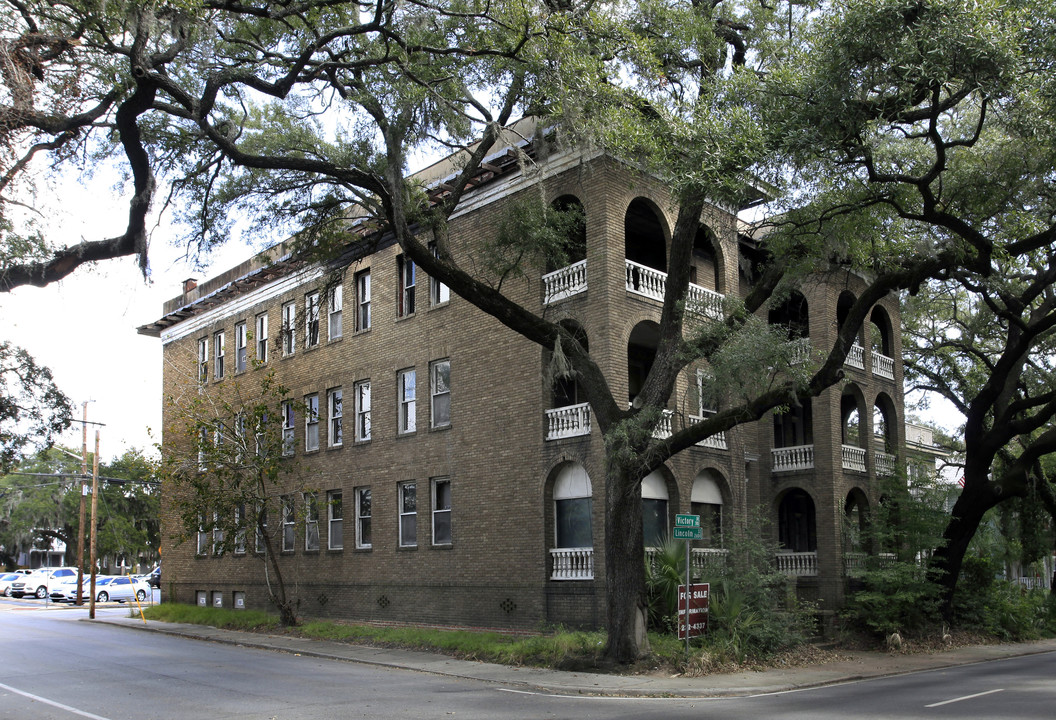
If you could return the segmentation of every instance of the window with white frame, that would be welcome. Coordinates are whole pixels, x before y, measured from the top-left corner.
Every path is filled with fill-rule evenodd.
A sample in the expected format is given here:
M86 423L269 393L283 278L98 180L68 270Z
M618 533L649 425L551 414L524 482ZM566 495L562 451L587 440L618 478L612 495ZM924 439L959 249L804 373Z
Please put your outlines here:
M208 349L208 338L200 338L198 341L198 379L199 383L205 383L208 379L208 362L209 358Z
M414 368L398 371L398 432L402 434L413 433L416 429L416 372Z
M316 493L312 492L304 493L305 519L305 551L316 551L320 549L319 525L318 497Z
M333 340L342 337L343 331L343 289L342 285L338 284L328 289L327 298L328 324L328 339Z
M237 555L241 555L246 553L246 516L244 503L240 503L235 506L234 515L234 524L236 529L233 544L233 553Z
M343 400L341 388L334 388L328 391L328 445L331 447L337 447L343 444Z
M355 275L356 299L356 315L355 330L358 332L366 330L371 327L371 274L369 269L360 272Z
M371 434L371 387L369 379L354 384L355 441L365 441L370 440Z
M247 368L248 359L247 336L247 326L245 322L240 322L235 325L235 373L244 372Z
M214 375L215 379L220 380L224 378L224 374L225 368L224 364L225 354L225 333L221 331L214 334L214 350L215 354L214 367Z
M410 258L401 255L397 257L399 291L397 317L407 317L414 314L415 310L416 266Z
M435 306L449 302L450 298L450 291L448 287L437 279L430 276L430 301L431 305ZM436 242L430 242L429 247L434 257L438 257L438 248Z
M213 511L212 541L212 551L213 555L221 555L224 550L224 531L220 519L220 515L218 511Z
M234 415L233 424L234 440L236 444L236 460L240 462L245 456L247 447L246 432L246 416L244 410L240 410Z
M196 554L199 556L203 556L208 554L210 538L210 533L206 532L202 515L200 513L198 516L199 526L198 524Z
M305 451L311 451L318 450L319 446L319 398L318 394L311 394L304 397L305 415Z
M295 498L291 495L285 495L280 498L282 515L282 551L287 552L292 552L295 548Z
M258 363L266 363L268 359L268 316L266 312L256 315L255 324L256 359Z
M295 352L296 338L296 306L294 302L289 302L282 305L282 326L281 331L283 356L287 356L291 355Z
M292 401L284 401L281 406L282 416L282 444L281 453L285 456L292 455L294 451L294 407Z
M372 500L370 487L355 488L356 538L356 547L360 549L370 549L372 545Z
M432 483L432 532L434 545L450 545L452 541L451 502L451 485L450 478L433 478Z
M717 405L715 401L712 388L713 376L704 369L698 369L696 376L697 402L698 417L706 419L714 415L717 410Z
M417 513L416 482L412 481L398 483L399 518L399 546L404 547L412 547L417 545L417 535L416 531Z
M255 539L255 552L259 554L265 554L267 546L266 536L268 525L268 511L265 505L261 504L256 507L256 512L258 520L254 523Z
M553 493L555 510L555 548L592 548L592 489L588 474L582 466L576 463L568 463L561 468L555 481Z
M450 426L450 361L445 359L431 363L430 368L431 420L431 427L436 428Z
M210 441L209 438L210 433L208 425L203 425L199 427L198 436L198 446L197 450L198 460L198 470L204 472L207 468L207 453Z
M343 549L343 495L341 490L333 490L328 492L327 497L328 539L328 549L333 550Z
M305 295L305 347L309 348L317 346L320 341L319 313L320 295L318 291L309 293Z

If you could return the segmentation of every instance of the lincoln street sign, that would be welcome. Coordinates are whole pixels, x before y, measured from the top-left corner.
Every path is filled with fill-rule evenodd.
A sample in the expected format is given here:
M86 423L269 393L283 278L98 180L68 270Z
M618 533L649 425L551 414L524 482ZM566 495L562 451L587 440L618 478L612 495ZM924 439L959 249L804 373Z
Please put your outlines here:
M675 527L673 530L673 539L692 540L703 540L703 535L702 528L698 527Z

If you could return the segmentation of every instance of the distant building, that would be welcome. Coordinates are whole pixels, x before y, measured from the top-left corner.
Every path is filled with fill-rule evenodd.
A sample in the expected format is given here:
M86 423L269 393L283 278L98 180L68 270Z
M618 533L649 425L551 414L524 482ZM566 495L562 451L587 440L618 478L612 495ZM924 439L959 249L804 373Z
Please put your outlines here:
M282 418L291 451L318 484L309 495L285 498L290 537L283 550L302 614L374 621L533 629L549 624L595 627L604 624L604 443L575 382L549 379L549 355L418 271L395 244L382 242L372 253L326 268L301 264L277 251L201 282L166 304L159 320L139 330L164 342L164 393L251 380L272 369L310 413ZM699 567L721 556L728 531L761 507L781 550L774 563L797 581L798 592L831 612L843 600L847 564L860 556L848 524L860 524L878 501L878 476L895 474L906 453L898 302L893 295L875 305L846 361L846 382L787 412L709 438L677 456L642 482L646 546L668 533L676 513L701 514L706 536L692 551ZM666 185L605 154L544 151L533 138L496 151L450 223L454 255L467 265L510 201L537 192L561 207L580 206L586 219L569 264L506 281L502 292L576 332L628 401L635 397L653 362L667 269L673 200ZM218 558L208 552L209 541L172 546L175 518L169 489L163 489L164 588L169 600L266 606L262 565L248 548ZM715 204L703 214L692 264L691 300L702 322L721 316L723 296L748 293L755 245L738 231L737 208ZM820 274L766 316L802 344L802 361L833 346L835 330L866 282L854 275ZM713 412L722 399L706 397L707 368L693 366L680 382L657 434ZM429 191L441 194L452 164L443 162L420 173ZM534 157L533 172L522 170L520 151Z

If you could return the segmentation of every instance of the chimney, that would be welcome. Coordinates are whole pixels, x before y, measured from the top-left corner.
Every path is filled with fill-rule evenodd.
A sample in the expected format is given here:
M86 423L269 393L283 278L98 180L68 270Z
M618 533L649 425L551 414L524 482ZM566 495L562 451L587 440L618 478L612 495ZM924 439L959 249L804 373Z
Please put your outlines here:
M194 278L189 278L183 281L183 293L186 294L194 290L197 286L197 280Z

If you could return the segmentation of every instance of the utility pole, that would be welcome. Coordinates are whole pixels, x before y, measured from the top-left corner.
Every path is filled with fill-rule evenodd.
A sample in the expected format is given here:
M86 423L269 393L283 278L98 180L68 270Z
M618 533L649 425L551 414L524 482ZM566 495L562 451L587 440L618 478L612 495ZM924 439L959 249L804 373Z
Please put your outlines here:
M100 432L97 428L95 436L95 453L93 461L93 469L90 538L90 570L91 574L90 591L90 606L89 619L95 619L96 579L96 542L97 520L98 472Z
M83 406L82 441L82 459L80 489L78 534L77 551L77 586L76 605L83 606L83 579L85 526L86 512L86 502L87 486L86 481L88 472L87 467L87 409L88 401L84 401Z

